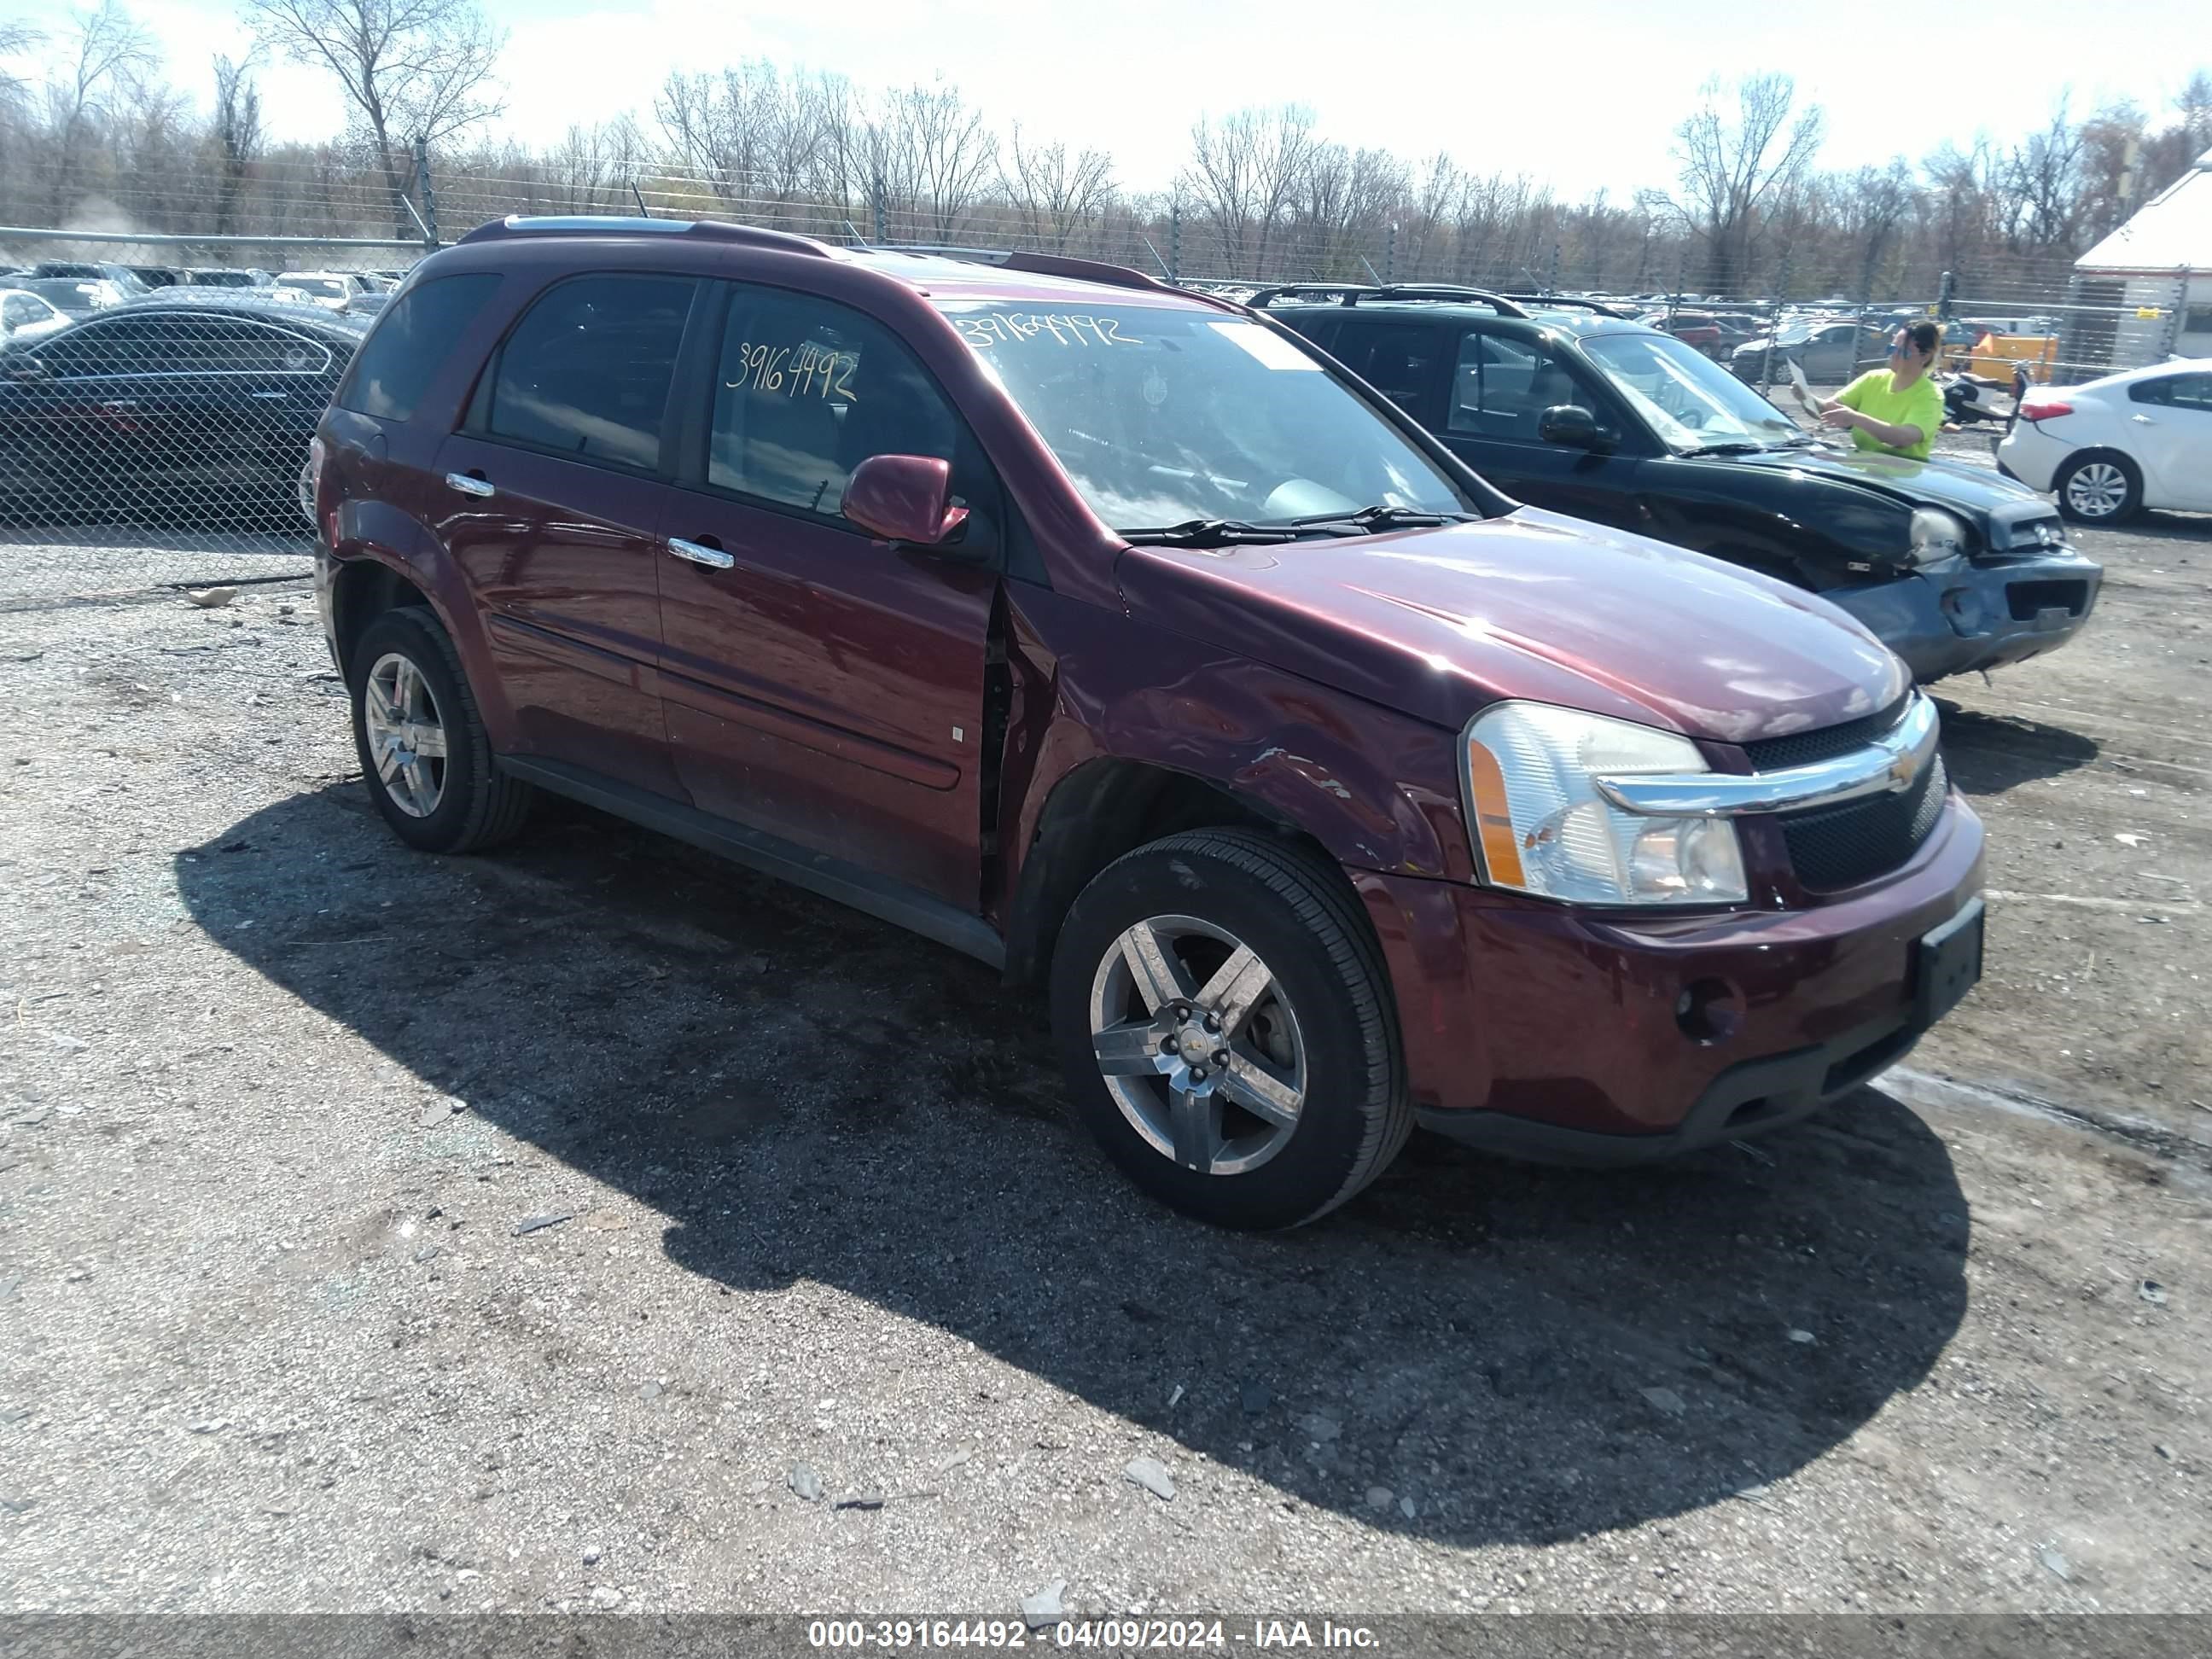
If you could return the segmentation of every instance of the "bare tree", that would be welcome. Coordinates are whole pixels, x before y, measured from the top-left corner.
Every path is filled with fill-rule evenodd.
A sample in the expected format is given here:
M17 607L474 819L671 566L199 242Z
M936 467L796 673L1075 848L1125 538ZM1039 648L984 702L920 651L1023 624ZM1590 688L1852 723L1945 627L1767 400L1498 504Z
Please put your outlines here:
M1202 118L1194 126L1192 158L1181 179L1181 193L1195 201L1218 246L1230 275L1267 276L1273 249L1291 216L1294 197L1318 143L1312 112L1301 106L1284 106L1270 110L1240 110L1216 125Z
M502 112L494 95L495 63L506 40L471 0L246 0L246 11L265 45L292 61L324 69L340 82L353 112L360 118L389 194L395 235L406 236L412 224L407 204L410 147L416 142L438 144Z
M2001 216L2010 247L2017 252L2030 246L2070 246L2073 239L2084 140L2083 128L2070 119L2066 96L2062 94L2046 125L2006 154L1999 170Z
M996 172L997 143L979 111L968 105L957 87L939 82L928 86L917 85L886 94L874 118L866 123L862 136L872 177L886 205L909 216L929 240L952 241L958 225Z
M999 175L1021 235L1043 250L1061 253L1097 218L1113 193L1110 157L1102 151L1086 148L1071 156L1064 143L1026 143L1018 121L1000 155Z
M1861 301L1870 299L1881 264L1891 251L1915 204L1916 188L1908 164L1899 156L1883 170L1864 166L1837 185L1829 213L1847 240L1859 248L1858 277L1856 292Z
M1819 106L1809 106L1792 119L1796 86L1790 76L1771 73L1746 76L1734 88L1731 110L1727 90L1718 80L1708 81L1701 90L1702 105L1677 127L1675 148L1680 194L1669 202L1685 228L1703 244L1706 255L1706 285L1714 291L1729 292L1738 287L1749 270L1761 215L1803 174L1819 149L1824 120Z
M261 152L264 138L258 89L248 77L252 58L237 62L219 54L214 60L216 94L210 136L216 153L216 229L221 234L234 231L238 200L252 166Z
M133 80L153 71L158 62L153 42L116 0L105 0L96 8L72 13L70 30L63 37L64 61L46 84L49 128L57 147L47 201L53 224L61 224L64 208L82 168L88 135L104 119L116 94Z

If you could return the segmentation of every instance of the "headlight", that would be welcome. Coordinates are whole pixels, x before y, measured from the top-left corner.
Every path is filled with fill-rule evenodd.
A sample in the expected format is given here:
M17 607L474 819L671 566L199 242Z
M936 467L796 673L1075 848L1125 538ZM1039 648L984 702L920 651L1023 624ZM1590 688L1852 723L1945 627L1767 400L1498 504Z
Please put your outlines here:
M1969 537L1965 526L1958 518L1941 509L1924 507L1914 511L1910 524L1908 562L1922 566L1966 553Z
M1464 742L1463 767L1471 833L1489 884L1571 902L1607 905L1743 903L1748 893L1734 824L1721 819L1658 817L1626 812L1601 797L1594 780L1607 775L1704 773L1711 769L1693 744L1684 738L1632 723L1540 703L1513 702L1494 705L1470 723Z

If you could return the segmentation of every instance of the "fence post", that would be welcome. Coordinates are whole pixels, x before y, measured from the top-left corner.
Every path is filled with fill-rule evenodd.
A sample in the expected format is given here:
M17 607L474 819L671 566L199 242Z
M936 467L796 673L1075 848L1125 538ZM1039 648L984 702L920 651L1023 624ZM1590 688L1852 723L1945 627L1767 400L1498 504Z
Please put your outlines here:
M1179 284L1182 231L1179 204L1171 204L1169 230L1169 269L1170 283Z
M1942 273L1937 307L1938 321L1948 322L1954 313L1957 282L1954 271L1947 270Z
M882 177L878 173L872 180L871 189L874 242L878 245L887 242L885 189Z
M417 187L421 199L421 213L426 252L434 252L439 246L435 195L430 172L426 138L419 136L415 141L413 149Z
M2188 307L2191 274L2188 267L2179 267L2176 270L2173 295L2161 336L2160 357L2171 356L2178 352Z
M1388 227L1383 270L1382 285L1386 287L1390 286L1395 279L1395 257L1398 228L1395 222Z
M1771 372L1776 344L1789 286L1790 257L1786 248L1781 259L1777 283L1777 289L1769 325L1766 333L1766 349L1763 355L1760 376L1762 394L1771 389L1773 383Z
M1557 294L1561 249L1559 244L1556 240L1553 246L1545 291L1547 295Z

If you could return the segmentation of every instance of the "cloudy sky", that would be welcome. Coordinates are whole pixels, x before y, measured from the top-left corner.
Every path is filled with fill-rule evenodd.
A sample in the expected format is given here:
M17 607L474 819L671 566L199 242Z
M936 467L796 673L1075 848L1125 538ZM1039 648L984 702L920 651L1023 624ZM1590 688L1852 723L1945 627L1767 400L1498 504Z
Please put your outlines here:
M949 79L999 123L1111 150L1124 185L1164 188L1183 161L1192 118L1253 104L1299 101L1313 106L1328 137L1420 157L1442 149L1475 170L1524 171L1571 197L1603 185L1619 200L1640 185L1668 184L1669 133L1705 77L1782 67L1828 110L1827 166L1917 155L1944 138L2014 137L2070 87L2076 111L2122 94L2162 112L2191 70L2212 62L2202 0L2133 0L2124 12L2085 12L2076 0L2008 0L2005 5L1808 9L1750 6L1662 9L1621 0L1585 0L1556 12L1463 0L1401 0L1376 12L1307 0L1239 7L1152 0L1035 0L1021 8L965 0L489 0L487 9L508 32L506 126L532 143L629 108L648 113L653 93L672 67L713 68L750 56L844 73L863 85ZM204 96L211 53L242 51L249 38L234 0L125 0L170 52L173 80ZM261 72L267 114L278 137L324 137L335 128L331 86L310 70L273 65ZM51 28L59 6L0 5ZM1379 23L1369 39L1355 33L1363 15Z

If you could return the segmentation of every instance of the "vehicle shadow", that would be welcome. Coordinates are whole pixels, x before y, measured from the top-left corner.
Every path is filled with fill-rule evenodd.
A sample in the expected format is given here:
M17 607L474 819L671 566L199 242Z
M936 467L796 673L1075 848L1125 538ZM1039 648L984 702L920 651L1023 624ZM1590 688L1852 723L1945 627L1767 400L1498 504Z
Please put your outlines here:
M428 860L397 846L353 783L286 799L178 855L174 871L189 914L224 949L493 1124L664 1218L666 1256L696 1278L701 1298L814 1280L957 1336L1041 1380L1310 1504L1452 1543L1556 1540L1759 1493L1835 1446L1927 1375L1964 1316L1967 1206L1942 1140L1897 1101L1863 1091L1797 1131L1633 1173L1589 1173L1506 1164L1420 1138L1373 1190L1320 1224L1286 1236L1234 1236L1185 1221L1139 1199L1063 1120L1039 1011L979 966L881 924L593 814L561 808L498 858ZM363 1144L416 1131L411 1104L402 1124L365 1115L328 1132Z
M1996 714L1962 707L1936 694L1941 717L1943 757L1953 781L1969 798L1999 794L2026 782L2062 775L2093 764L2101 751L2098 741L2065 728L2017 715Z

